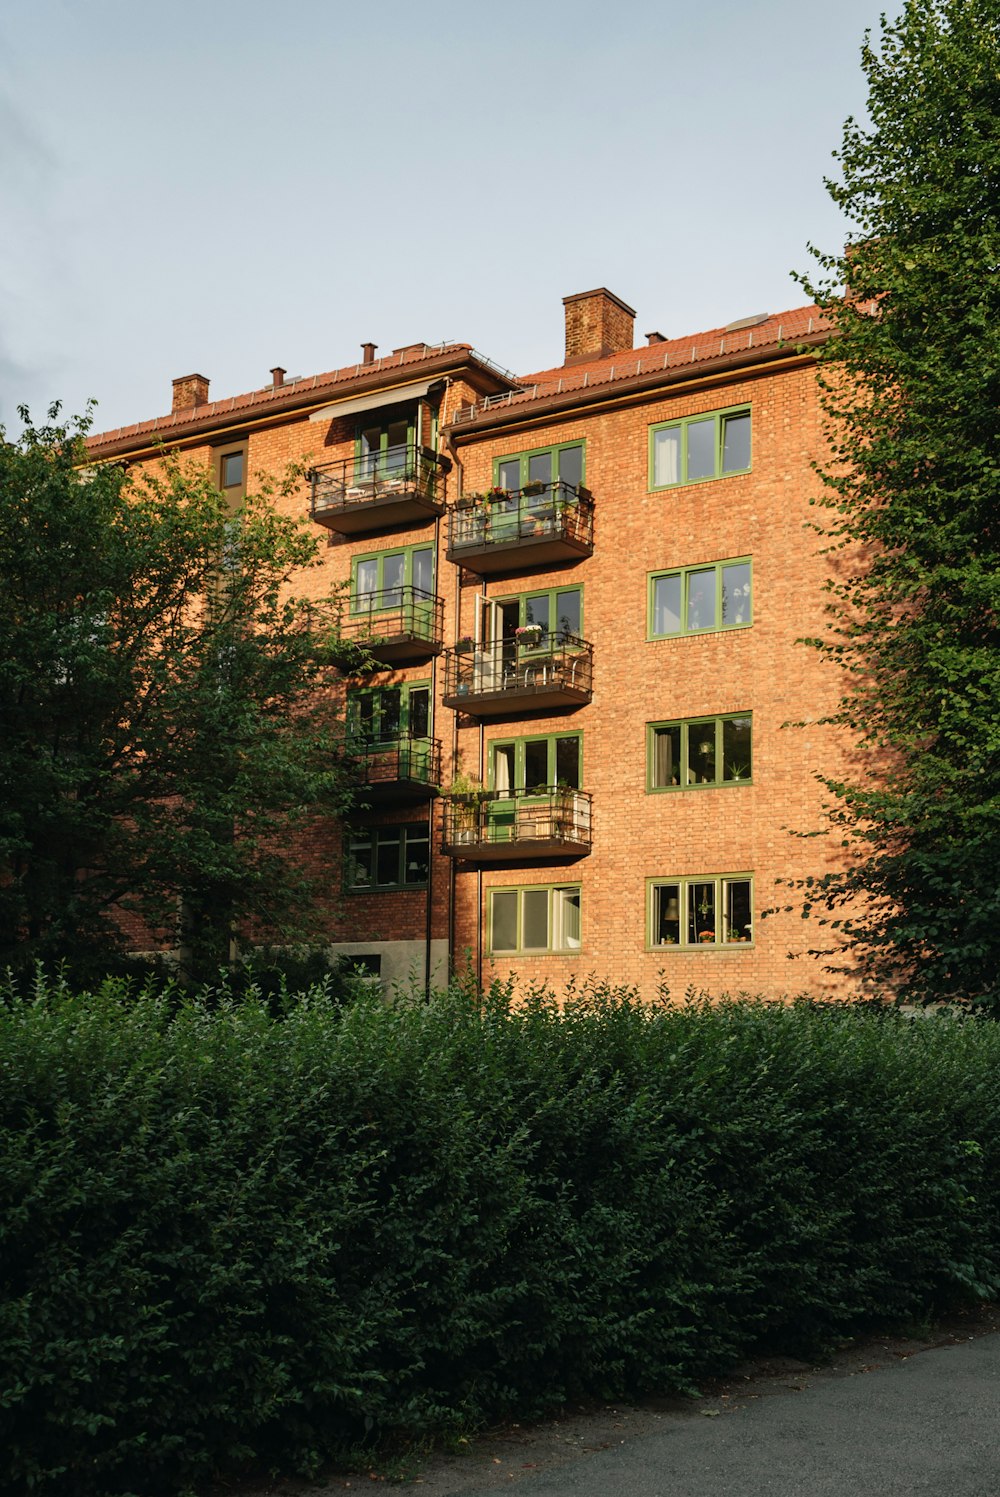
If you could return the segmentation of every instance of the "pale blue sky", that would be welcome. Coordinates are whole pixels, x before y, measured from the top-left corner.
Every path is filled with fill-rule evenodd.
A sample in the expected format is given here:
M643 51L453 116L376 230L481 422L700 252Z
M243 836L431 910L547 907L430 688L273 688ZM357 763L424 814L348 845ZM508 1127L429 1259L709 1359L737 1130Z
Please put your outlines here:
M259 0L0 0L0 422L16 426L15 405L61 399L69 412L96 397L98 430L166 412L172 377L196 371L209 376L213 399L265 385L275 363L300 376L352 363L365 339L386 351L411 341L465 340L521 373L560 362L563 295L605 284L637 309L637 342L651 328L673 337L806 300L789 272L808 267L807 240L836 250L846 229L822 188L845 116L865 111L860 44L879 16L873 0L616 0L508 0L498 5L370 0L363 7L303 0L284 6Z

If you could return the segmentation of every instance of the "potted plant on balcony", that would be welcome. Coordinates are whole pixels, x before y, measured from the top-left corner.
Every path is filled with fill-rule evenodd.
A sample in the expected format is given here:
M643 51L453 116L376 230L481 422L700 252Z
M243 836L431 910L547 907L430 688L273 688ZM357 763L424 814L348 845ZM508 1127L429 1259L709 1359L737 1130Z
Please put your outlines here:
M455 648L457 653L462 654L471 653L475 647L475 639L470 635L467 634L460 637L456 642Z
M516 628L514 632L515 641L519 647L527 649L537 648L541 644L542 636L542 625L535 623L531 623Z
M475 842L478 838L482 802L488 795L481 783L463 771L458 771L454 777L446 793L452 807L452 826L455 843L466 844Z

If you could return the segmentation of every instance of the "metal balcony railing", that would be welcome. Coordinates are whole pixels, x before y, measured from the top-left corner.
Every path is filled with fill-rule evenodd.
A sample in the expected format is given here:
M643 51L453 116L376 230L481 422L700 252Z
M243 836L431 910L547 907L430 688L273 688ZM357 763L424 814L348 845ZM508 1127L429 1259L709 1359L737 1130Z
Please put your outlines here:
M591 850L591 794L561 786L539 786L531 789L487 790L452 795L444 803L443 851L449 855L483 861L517 858L575 857L584 855Z
M434 794L440 786L442 753L440 741L429 737L398 733L378 738L356 733L348 736L346 748L353 762L356 782L371 792L421 799Z
M445 482L442 462L431 450L414 444L403 444L375 453L352 457L316 466L309 471L312 519L344 533L398 523L418 513L439 514L444 506Z
M526 645L508 639L495 645L475 646L464 651L458 648L445 651L444 705L476 715L491 715L580 705L591 700L593 676L593 645L577 636L559 632Z
M589 554L593 548L593 500L586 491L564 482L530 484L521 490L495 490L461 499L449 513L448 559L459 562L512 550L530 549L539 560L561 560Z
M443 598L410 585L392 588L366 592L351 597L347 613L341 623L341 635L352 643L365 646L377 660L388 662L417 658L439 652L442 646L443 624Z

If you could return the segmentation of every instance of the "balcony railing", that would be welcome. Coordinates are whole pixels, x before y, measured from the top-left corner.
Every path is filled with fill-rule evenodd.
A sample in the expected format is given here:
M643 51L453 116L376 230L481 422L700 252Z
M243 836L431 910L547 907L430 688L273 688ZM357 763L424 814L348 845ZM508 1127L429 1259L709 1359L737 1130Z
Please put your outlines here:
M440 459L428 449L414 445L400 445L386 450L315 466L309 473L311 488L311 515L314 520L339 533L350 534L422 522L443 512L445 491L444 471Z
M480 717L515 715L576 707L590 701L592 694L593 646L575 635L559 633L542 643L525 646L509 641L464 652L457 649L445 651L444 705Z
M450 509L447 559L483 574L532 568L546 563L572 561L593 553L593 501L586 491L563 482L530 485L520 490L494 490L462 500Z
M353 761L355 783L363 788L359 798L374 803L388 801L417 801L429 799L437 793L441 782L441 742L435 739L400 733L382 738L372 738L357 734L348 738L347 750Z
M452 795L445 801L442 849L446 855L481 862L492 862L531 859L577 858L591 851L591 796L587 793L558 786L543 786L528 790L482 791Z
M443 599L408 584L394 588L365 592L351 597L348 613L340 623L343 638L368 649L376 660L388 664L418 660L441 652L442 646Z

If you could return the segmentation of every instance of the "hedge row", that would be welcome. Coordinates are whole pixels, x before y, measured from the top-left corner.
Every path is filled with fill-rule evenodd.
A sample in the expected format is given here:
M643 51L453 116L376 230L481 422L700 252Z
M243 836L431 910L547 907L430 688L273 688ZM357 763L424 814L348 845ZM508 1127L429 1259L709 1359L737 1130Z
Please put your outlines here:
M314 992L276 1019L261 1002L190 1004L152 995L129 999L112 986L90 997L43 990L0 1007L0 1489L5 1493L166 1493L250 1462L306 1474L343 1449L543 1412L568 1400L687 1388L759 1348L805 1354L874 1325L925 1317L949 1302L995 1292L1000 1272L1000 1025L752 1003L642 1007L630 994L598 989L562 1000L535 994L513 1009L502 990L480 1002L456 990L427 1004L360 1002L340 1010Z

